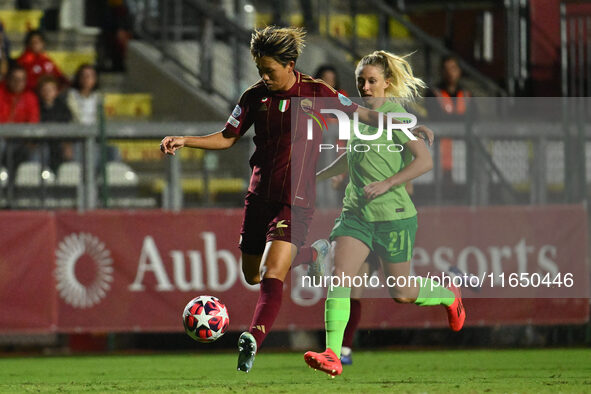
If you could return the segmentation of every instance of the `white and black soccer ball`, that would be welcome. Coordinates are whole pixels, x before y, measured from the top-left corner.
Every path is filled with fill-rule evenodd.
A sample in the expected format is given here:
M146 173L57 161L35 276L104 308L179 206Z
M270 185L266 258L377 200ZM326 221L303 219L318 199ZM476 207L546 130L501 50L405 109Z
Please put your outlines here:
M229 315L226 307L218 298L211 296L204 295L193 298L186 306L182 314L183 324L186 332L190 337L199 342L208 343L212 342L220 338L226 331L229 325Z

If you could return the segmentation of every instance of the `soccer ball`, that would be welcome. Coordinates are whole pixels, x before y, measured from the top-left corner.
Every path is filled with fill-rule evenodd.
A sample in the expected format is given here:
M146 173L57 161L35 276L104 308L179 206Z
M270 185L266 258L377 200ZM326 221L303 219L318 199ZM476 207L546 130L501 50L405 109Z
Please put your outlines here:
M186 333L192 338L197 341L205 343L213 342L221 337L227 330L229 323L229 318L226 306L217 298L212 296L201 295L191 300L185 307L182 315L183 323Z

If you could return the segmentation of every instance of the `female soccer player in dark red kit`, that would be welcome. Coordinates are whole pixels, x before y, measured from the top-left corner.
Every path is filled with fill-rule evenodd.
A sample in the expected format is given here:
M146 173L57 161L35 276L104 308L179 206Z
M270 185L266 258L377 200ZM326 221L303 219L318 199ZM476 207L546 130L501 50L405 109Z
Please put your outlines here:
M249 330L242 333L239 339L238 370L248 372L252 367L256 352L269 332L279 311L282 300L283 283L298 248L304 244L314 209L317 149L308 149L302 152L294 151L292 141L306 130L291 130L291 111L296 110L290 104L290 99L300 97L330 97L339 99L334 101L336 108L346 113L358 112L360 122L378 126L379 113L356 105L320 80L316 80L295 70L296 61L304 45L304 31L298 28L279 28L271 26L252 33L250 49L261 79L245 91L222 130L209 135L188 137L172 136L165 137L161 143L161 150L167 154L174 154L176 150L185 147L216 150L230 148L254 123L255 129L254 141L256 149L250 160L252 173L244 206L244 216L241 228L239 246L242 252L242 271L247 282L251 284L260 283L259 297ZM291 185L291 178L305 180ZM433 136L428 129L423 130Z

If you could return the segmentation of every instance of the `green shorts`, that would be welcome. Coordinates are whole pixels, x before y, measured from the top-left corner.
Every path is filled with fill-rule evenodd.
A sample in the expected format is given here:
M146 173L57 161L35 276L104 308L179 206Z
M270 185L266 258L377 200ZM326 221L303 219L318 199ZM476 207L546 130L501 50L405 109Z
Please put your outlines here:
M341 236L348 236L359 240L367 245L371 251L375 252L384 262L394 263L410 261L412 256L416 233L418 227L417 216L409 218L391 221L372 222L368 222L356 215L351 213L344 212L335 220L335 225L330 235L331 240Z

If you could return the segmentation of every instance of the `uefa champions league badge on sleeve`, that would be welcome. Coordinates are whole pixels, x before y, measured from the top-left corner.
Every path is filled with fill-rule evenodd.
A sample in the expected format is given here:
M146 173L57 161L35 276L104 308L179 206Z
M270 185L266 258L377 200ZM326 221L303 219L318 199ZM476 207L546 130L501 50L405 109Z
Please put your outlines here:
M238 105L237 104L232 113L232 116L235 118L239 118L242 112L241 107Z
M238 127L240 123L237 119L232 116L231 115L228 119L227 123L228 123L234 127Z

